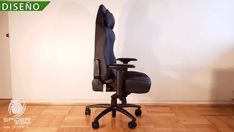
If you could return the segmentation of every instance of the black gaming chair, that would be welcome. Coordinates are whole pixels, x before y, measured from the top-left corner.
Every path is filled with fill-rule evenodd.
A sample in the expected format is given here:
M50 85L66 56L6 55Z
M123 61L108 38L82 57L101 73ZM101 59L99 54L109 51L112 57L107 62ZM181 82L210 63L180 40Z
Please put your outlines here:
M106 9L104 5L100 5L97 15L96 21L95 44L94 67L94 78L92 82L92 86L94 91L103 91L103 85L107 86L106 87L106 91L111 92L117 92L111 96L111 104L97 104L86 106L85 114L89 116L91 112L90 108L107 108L97 116L92 123L92 127L95 129L99 128L99 119L109 112L112 112L113 119L116 115L116 110L126 115L132 120L128 123L129 128L134 128L137 126L135 117L123 108L131 107L136 108L135 115L140 117L142 112L141 110L141 106L133 104L127 104L126 97L131 93L145 93L149 92L151 84L151 80L146 74L134 71L128 71L128 68L133 68L136 66L128 64L131 61L138 61L134 58L120 58L116 59L113 50L114 43L115 39L115 35L113 29L115 22L114 18L111 12ZM115 60L121 61L124 64L117 64ZM120 99L122 103L117 105L117 99Z

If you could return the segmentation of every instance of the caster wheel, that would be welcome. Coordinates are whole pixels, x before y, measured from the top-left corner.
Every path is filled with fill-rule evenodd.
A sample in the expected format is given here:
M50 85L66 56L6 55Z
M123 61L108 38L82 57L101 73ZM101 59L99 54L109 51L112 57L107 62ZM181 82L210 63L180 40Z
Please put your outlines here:
M92 125L93 129L98 129L99 127L99 123L94 121L93 123L92 121Z
M89 108L86 108L85 111L85 115L90 115L91 111Z
M135 109L135 115L137 116L141 116L142 112L141 109L137 109L136 111Z
M128 124L129 128L134 129L137 125L135 121L130 121Z

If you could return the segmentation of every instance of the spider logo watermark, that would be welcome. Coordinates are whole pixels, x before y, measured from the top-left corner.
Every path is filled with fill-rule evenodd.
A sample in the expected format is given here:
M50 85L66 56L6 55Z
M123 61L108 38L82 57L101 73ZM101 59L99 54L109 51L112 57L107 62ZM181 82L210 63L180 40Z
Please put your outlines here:
M24 117L20 117L25 113L26 109L26 104L18 100L13 100L9 103L8 110L9 114L13 117L9 117L3 118L3 122L5 123L9 123L12 122L16 124L12 126L3 126L3 128L24 128L31 124L31 118Z
M9 105L8 107L8 111L10 115L12 115L17 118L18 117L20 117L23 113L24 115L24 113L26 109L26 104L21 102L17 100L12 100Z

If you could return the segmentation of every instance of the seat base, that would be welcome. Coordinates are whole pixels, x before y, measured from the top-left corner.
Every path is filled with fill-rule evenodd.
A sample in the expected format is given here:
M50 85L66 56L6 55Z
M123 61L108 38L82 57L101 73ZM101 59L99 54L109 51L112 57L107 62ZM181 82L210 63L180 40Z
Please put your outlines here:
M135 111L135 115L137 116L141 116L141 107L140 105L132 104L128 104L127 105L126 100L121 104L117 104L117 100L116 98L112 98L111 104L95 104L86 106L85 113L85 115L90 115L91 113L90 107L91 108L107 108L100 113L99 113L92 123L92 127L95 129L99 128L99 119L100 119L105 115L110 112L112 112L112 117L115 118L116 116L116 111L120 112L125 115L129 117L131 120L128 124L129 128L135 128L137 126L136 122L136 118L130 113L126 110L123 108L138 108Z

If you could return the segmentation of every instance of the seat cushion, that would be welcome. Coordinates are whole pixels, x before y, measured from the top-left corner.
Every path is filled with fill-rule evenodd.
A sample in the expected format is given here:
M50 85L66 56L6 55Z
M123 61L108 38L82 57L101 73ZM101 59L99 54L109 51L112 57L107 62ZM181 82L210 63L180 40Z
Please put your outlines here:
M126 82L126 91L129 93L145 93L149 92L151 84L151 81L149 77L144 73L133 71L128 71L125 76Z

